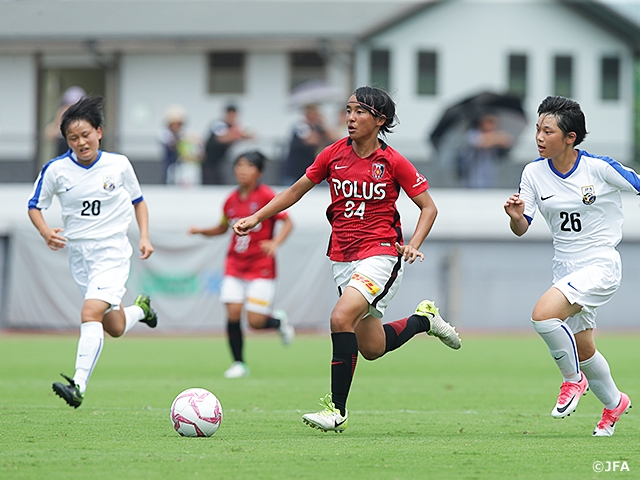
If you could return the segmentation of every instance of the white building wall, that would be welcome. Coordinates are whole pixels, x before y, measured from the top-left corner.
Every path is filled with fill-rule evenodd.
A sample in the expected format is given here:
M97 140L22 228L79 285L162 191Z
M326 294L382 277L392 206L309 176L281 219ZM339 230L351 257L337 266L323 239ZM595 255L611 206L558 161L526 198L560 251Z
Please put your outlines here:
M35 131L36 119L36 105L35 98L36 88L35 84L36 71L32 57L15 55L0 56L0 158L10 158L21 161L30 161L35 154L36 144Z
M574 60L574 98L580 102L586 114L590 134L583 147L599 154L607 154L623 162L632 160L633 120L632 57L629 48L619 39L570 9L555 2L512 2L482 3L471 0L461 0L431 7L370 39L357 50L356 84L367 84L369 80L368 54L371 48L388 48L391 52L391 92L398 104L400 123L392 140L393 145L412 158L416 158L422 148L422 157L429 157L432 153L431 145L424 140L437 123L444 109L465 97L485 89L506 91L508 78L508 54L513 53L527 54L529 63L528 94L525 105L530 125L512 152L512 157L526 162L535 155L533 136L537 107L542 99L553 92L554 56L561 54L571 55ZM421 50L435 50L438 54L438 94L434 97L416 95L416 53ZM600 62L603 55L619 54L622 61L621 99L617 101L600 100Z
M186 109L188 116L187 130L200 136L205 140L212 122L222 117L225 106L231 102L239 108L239 122L256 135L253 141L244 142L239 148L260 147L270 156L281 154L295 120L300 114L299 109L288 106L289 90L289 73L288 56L287 52L265 53L247 53L245 94L209 94L207 83L207 52L193 54L159 55L124 55L121 64L120 128L119 133L121 151L134 158L157 159L161 158L161 149L157 141L157 133L163 126L164 114L170 105L179 104ZM331 78L339 85L348 85L349 72L332 63L328 68ZM328 120L333 122L337 106L331 104L327 109Z

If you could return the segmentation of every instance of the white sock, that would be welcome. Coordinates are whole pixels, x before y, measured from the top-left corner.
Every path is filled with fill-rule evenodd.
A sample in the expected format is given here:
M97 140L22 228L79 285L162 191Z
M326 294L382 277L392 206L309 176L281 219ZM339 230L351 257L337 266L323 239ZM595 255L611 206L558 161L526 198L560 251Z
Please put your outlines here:
M589 387L594 394L604 405L608 409L613 409L620 403L620 393L610 373L610 368L606 359L597 349L595 353L591 358L580 363L580 367L583 372L589 381Z
M81 393L85 392L88 381L101 353L104 337L104 332L102 322L86 322L81 324L75 368L74 382L78 385Z
M565 381L574 382L578 383L581 379L579 367L577 348L574 336L571 330L564 322L556 318L542 321L532 321L534 328L546 343Z
M124 308L125 320L126 320L125 329L123 335L136 325L139 321L143 319L145 315L141 307L136 305L132 305Z

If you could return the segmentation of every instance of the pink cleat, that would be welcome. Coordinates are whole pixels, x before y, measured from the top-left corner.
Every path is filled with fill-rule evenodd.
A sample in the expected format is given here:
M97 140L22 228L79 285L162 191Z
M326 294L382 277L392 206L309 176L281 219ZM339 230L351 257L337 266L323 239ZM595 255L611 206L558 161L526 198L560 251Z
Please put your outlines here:
M614 432L616 423L619 419L621 415L627 413L631 407L631 403L629 398L626 394L621 392L621 398L618 406L611 410L604 408L603 411L602 418L596 426L592 436L612 436Z
M580 371L581 379L578 383L570 382L563 382L560 389L560 392L557 403L551 413L554 418L563 418L569 415L575 411L582 395L586 394L588 387L588 381L584 374Z

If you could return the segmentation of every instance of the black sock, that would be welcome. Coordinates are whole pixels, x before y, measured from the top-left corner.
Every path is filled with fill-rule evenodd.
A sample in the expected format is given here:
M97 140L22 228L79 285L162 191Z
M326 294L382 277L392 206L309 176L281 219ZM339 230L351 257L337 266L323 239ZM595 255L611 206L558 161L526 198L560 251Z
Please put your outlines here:
M331 382L332 400L336 408L340 410L341 415L345 416L347 398L358 358L358 345L355 333L351 332L339 332L331 334L333 350L333 355L331 365Z
M410 317L392 322L383 325L386 337L386 342L385 353L395 350L407 342L418 333L430 331L430 323L427 317L419 315L411 315Z
M241 328L240 322L234 322L228 321L227 326L227 331L229 344L234 361L243 362L243 336Z
M266 318L265 325L259 328L263 329L279 329L281 324L281 320L270 316Z

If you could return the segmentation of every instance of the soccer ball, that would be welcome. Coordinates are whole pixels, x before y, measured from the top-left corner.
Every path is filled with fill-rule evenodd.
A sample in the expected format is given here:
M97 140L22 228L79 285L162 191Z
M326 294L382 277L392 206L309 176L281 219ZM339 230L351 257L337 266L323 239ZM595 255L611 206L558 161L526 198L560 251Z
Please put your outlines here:
M215 395L205 389L199 388L190 388L180 393L173 402L171 408L171 418L174 428L181 436L192 437L210 437L216 432L221 423L223 414L221 404Z

